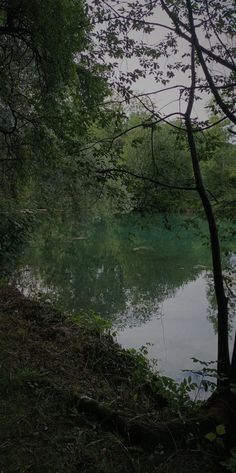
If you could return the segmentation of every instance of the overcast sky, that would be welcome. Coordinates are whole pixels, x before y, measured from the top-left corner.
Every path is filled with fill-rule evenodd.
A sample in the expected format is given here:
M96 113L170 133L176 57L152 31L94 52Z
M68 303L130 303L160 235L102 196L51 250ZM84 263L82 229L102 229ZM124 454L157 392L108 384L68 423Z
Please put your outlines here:
M169 90L151 96L157 105L158 109L167 114L180 111L184 113L186 106L184 100L179 100L179 89ZM140 93L150 93L164 88L163 83L157 83L152 76L139 79L133 86L133 90ZM151 45L157 45L167 32L167 30L158 28L150 34L144 34L141 32L131 33L134 38L139 41L143 41ZM211 99L210 95L206 93L202 93L200 99L194 102L193 115L200 120L205 120L208 116L208 112L206 108ZM159 63L164 71L168 62L172 62L177 60L181 60L181 54L189 51L189 46L185 40L179 39L179 48L180 54L170 58L166 59L162 57L159 59ZM170 84L167 86L180 84L185 85L190 85L189 72L183 73L179 71L176 71L175 76ZM163 12L161 8L157 7L154 16L151 17L151 21L162 23L169 26L173 26L165 12ZM118 64L121 71L130 71L136 67L138 67L138 63L133 59L123 60ZM209 48L209 43L207 43L203 35L199 35L200 42Z

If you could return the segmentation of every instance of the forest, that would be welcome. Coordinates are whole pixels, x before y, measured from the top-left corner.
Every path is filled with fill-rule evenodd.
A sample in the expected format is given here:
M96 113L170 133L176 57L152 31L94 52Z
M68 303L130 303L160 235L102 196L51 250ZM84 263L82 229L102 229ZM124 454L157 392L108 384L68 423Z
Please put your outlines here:
M0 469L3 473L30 472L68 472L101 473L134 471L139 473L205 471L236 471L236 355L235 316L236 286L235 280L236 228L235 216L236 188L235 35L236 25L235 6L233 0L165 0L120 2L116 0L0 0L0 267L0 356L1 388ZM160 350L161 343L171 359L167 362ZM197 367L187 369L190 356ZM175 334L165 340L164 329Z

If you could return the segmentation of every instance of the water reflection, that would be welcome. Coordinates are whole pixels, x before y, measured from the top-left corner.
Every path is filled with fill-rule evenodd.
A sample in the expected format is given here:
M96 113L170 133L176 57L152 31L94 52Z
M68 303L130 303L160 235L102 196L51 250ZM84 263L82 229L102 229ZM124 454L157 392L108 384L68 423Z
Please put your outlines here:
M59 302L71 312L77 312L82 309L90 308L111 319L113 323L120 323L133 326L138 325L151 318L160 312L160 305L166 298L174 296L175 292L189 281L196 279L202 271L202 267L209 264L208 255L194 235L178 226L171 232L164 228L160 218L150 223L142 220L142 225L135 219L101 221L89 227L79 224L60 221L45 221L35 235L21 263L18 271L15 275L18 285L31 291L36 290L47 291L56 295Z
M65 217L59 216L54 219L45 219L36 232L14 275L15 282L27 295L38 292L55 299L60 306L69 313L77 313L82 309L91 309L107 318L118 331L118 339L124 346L137 348L151 341L150 357L158 357L160 368L170 375L176 376L176 370L189 369L191 364L189 360L191 356L201 359L211 360L216 358L216 339L213 328L206 317L209 306L214 306L212 294L209 250L203 245L201 240L181 217L172 217L166 227L166 219L159 217L144 218L131 216L98 221L89 225L76 219L68 221Z
M189 370L194 368L190 357L194 357L200 360L214 360L216 357L216 338L212 325L207 322L206 315L208 304L206 289L206 273L202 272L196 280L189 282L175 293L174 297L170 297L165 300L162 305L162 317L158 320L154 317L145 324L145 334L146 340L152 344L149 348L149 358L158 358L158 368L163 372L177 379L181 379L184 375L180 370ZM118 333L118 340L123 346L128 347L132 344L135 348L139 348L144 342L143 327L136 327L131 329L126 328Z

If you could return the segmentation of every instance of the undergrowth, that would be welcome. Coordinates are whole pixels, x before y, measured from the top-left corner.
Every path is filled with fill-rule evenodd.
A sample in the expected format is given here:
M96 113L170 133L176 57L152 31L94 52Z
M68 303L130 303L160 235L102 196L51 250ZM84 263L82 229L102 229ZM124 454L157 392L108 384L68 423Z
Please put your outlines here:
M0 291L0 372L1 376L0 393L0 469L1 473L149 473L173 472L177 473L205 471L220 472L217 466L213 466L212 459L198 446L193 452L187 447L183 450L174 444L167 448L159 443L151 450L132 443L115 429L110 429L94 416L79 410L77 406L77 400L85 396L132 422L136 419L157 422L178 417L184 419L194 409L193 402L189 394L193 386L190 378L179 384L169 378L160 376L158 372L150 369L150 363L147 359L145 349L138 352L131 350L126 351L114 342L109 326L96 313L82 313L71 318L65 317L49 305L26 299L17 290L3 287ZM228 466L231 467L233 460L229 461Z

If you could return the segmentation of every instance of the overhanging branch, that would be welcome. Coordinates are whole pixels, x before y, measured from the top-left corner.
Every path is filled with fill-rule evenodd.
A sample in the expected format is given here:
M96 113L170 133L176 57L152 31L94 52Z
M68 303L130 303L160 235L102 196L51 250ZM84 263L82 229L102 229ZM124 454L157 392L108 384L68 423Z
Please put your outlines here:
M165 183L151 177L138 174L132 171L128 170L124 168L117 168L113 167L115 168L108 168L100 170L97 171L98 174L125 174L141 180L149 182L156 186L162 187L164 188L176 190L194 191L198 190L194 187L186 186L182 186L171 184Z

